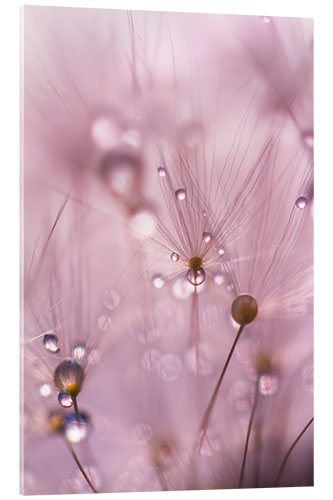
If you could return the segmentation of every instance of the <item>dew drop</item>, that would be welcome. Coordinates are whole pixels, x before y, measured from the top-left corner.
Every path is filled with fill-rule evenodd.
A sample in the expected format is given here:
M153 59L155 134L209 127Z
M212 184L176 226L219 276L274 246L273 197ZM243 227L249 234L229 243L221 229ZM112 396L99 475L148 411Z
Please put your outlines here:
M170 257L173 262L178 262L180 257L178 256L180 255L175 252L172 252Z
M161 178L166 177L166 172L167 174L166 167L163 165L162 165L157 169L159 177Z
M223 257L225 253L225 250L222 248L221 247L218 251L218 255L221 257Z
M210 232L204 231L202 237L202 238L205 243L209 243L212 239L212 234Z
M51 385L47 383L43 383L39 388L40 395L45 398L49 397L52 393L52 389Z
M73 356L76 361L80 361L84 358L86 353L86 349L84 344L77 344L73 349Z
M303 196L302 196L297 199L295 204L297 208L302 209L303 209L307 206L308 202L307 198Z
M200 267L201 268L196 269L190 268L187 273L187 280L194 286L198 286L202 284L205 280L206 276L204 269Z
M224 282L224 278L222 274L218 272L214 274L213 279L214 282L217 286L221 286Z
M186 198L186 190L182 188L180 188L176 190L175 194L178 201L184 201Z
M88 434L89 426L89 417L84 413L80 413L80 418L79 422L76 415L77 414L73 413L65 417L64 430L65 436L68 441L74 444L80 443L86 439Z
M63 389L59 392L58 397L58 401L61 406L65 408L68 408L72 406L73 405L73 401L71 396L67 391L66 389Z
M142 169L140 160L138 156L127 152L115 151L106 155L101 164L100 170L102 178L115 196L122 198L126 201L130 201L131 197L133 197L138 188L140 175Z
M52 353L56 353L59 352L60 349L58 345L58 337L54 334L50 334L52 333L48 334L45 334L43 338L43 343L46 350Z
M163 288L165 284L165 279L163 275L159 273L154 275L153 274L152 281L154 288L159 289Z
M272 18L268 16L262 16L261 18L262 22L266 24L270 24L272 22Z
M267 375L262 375L259 379L259 390L261 395L268 396L275 395L278 390L279 384L278 379L275 377Z
M144 239L150 237L156 228L156 219L154 214L152 210L145 208L144 209L140 209L133 214L130 219L130 229L134 237L138 239Z

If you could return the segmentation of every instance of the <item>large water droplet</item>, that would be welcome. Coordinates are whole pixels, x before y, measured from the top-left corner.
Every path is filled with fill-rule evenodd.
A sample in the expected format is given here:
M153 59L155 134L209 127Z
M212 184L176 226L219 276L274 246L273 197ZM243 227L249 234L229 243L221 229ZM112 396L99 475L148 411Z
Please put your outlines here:
M89 417L84 413L79 414L80 419L78 421L76 413L73 413L65 417L64 430L65 436L70 443L76 444L81 442L85 440L88 434L89 426Z
M205 280L206 276L204 269L200 267L200 268L196 270L192 268L188 270L187 275L187 280L194 286L198 286L202 284Z
M49 397L52 393L52 389L51 385L47 383L43 383L39 388L40 395L45 398Z
M186 198L186 190L182 188L180 188L176 190L175 194L178 201L184 201Z
M209 243L212 239L212 234L210 232L204 231L202 237L202 238L205 243Z
M302 209L303 209L307 206L308 202L307 198L303 196L302 196L297 199L295 204L297 208Z
M60 349L58 345L58 338L55 334L49 333L50 334L45 334L43 338L43 343L46 350L52 353L56 353L59 352Z
M152 281L154 288L159 289L163 288L165 284L165 279L163 275L159 273L152 276Z
M76 361L81 361L85 356L86 352L86 348L84 344L77 344L73 349L73 356Z
M266 375L262 375L259 379L259 390L261 395L268 396L275 395L278 390L279 386L279 383L277 377Z
M170 256L171 260L174 262L178 262L180 257L179 256L176 252L172 252Z
M161 165L158 169L158 174L160 178L166 177L167 171L165 166L163 165Z
M127 152L116 151L108 154L106 156L103 160L101 166L101 174L108 187L110 188L114 195L123 199L127 202L131 201L131 200L138 188L139 181L139 177L141 173L141 162L138 156Z
M73 401L71 396L67 391L66 389L63 389L59 392L58 397L58 401L61 406L65 408L68 408L72 406L73 405Z

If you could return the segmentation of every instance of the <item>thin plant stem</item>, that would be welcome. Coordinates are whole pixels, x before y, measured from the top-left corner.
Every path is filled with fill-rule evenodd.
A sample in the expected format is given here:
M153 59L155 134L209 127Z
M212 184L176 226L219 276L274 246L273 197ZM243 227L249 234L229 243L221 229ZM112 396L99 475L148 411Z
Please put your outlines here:
M312 423L314 419L314 417L312 417L305 426L302 430L289 448L279 468L278 474L277 474L275 482L275 486L278 486L280 482L286 463L291 453L299 441L305 433Z
M234 341L230 350L219 378L208 405L201 423L200 428L198 441L195 449L198 454L201 449L202 444L205 437L208 425L216 400L217 396L225 374L234 351L245 325L241 325L239 329L236 337Z
M94 493L98 493L98 492L92 483L84 469L74 449L72 444L68 441L66 439L67 444L72 455L81 473L89 486L93 492Z
M250 436L253 424L255 413L257 406L259 394L259 389L258 387L259 379L257 379L256 384L255 394L253 403L250 417L247 432L243 456L239 480L238 488L242 488L242 486L244 475L247 455Z

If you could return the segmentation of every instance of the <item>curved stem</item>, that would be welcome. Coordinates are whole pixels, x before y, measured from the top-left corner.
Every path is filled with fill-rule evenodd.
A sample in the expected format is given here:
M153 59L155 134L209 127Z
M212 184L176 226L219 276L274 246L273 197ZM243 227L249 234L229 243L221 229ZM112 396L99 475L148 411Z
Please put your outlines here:
M248 426L247 434L245 444L242 462L239 480L238 488L242 488L243 479L244 475L247 455L250 435L251 433L255 413L258 401L259 391L258 385L259 381L259 379L257 379L254 400Z
M229 352L228 356L226 360L220 376L217 383L212 395L210 401L204 414L200 428L198 441L195 449L198 454L201 449L202 444L205 437L208 425L215 402L221 385L226 371L234 351L241 334L243 330L245 325L241 325L239 329L236 337Z
M296 445L310 426L312 423L314 419L314 417L312 417L305 426L302 430L289 448L280 466L274 485L278 486L280 481L287 461L292 451Z
M74 449L72 444L68 441L66 439L67 444L72 455L81 473L89 486L93 492L94 493L98 493L98 492L93 485L87 474L84 469Z

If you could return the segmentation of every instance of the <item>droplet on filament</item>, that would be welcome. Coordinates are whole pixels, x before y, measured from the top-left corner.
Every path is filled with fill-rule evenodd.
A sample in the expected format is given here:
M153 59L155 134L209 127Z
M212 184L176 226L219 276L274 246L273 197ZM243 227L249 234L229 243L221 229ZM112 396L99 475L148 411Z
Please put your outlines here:
M172 252L170 256L171 260L174 262L178 262L179 260L179 256L176 252Z
M203 268L201 267L197 269L192 268L188 270L187 275L187 280L194 286L198 286L202 284L205 280L206 276L206 274Z
M43 338L43 343L46 350L52 353L56 353L59 352L60 349L58 343L58 338L55 334L49 333L50 334L45 334Z
M297 199L295 204L297 208L302 209L303 209L307 206L308 202L307 198L303 196L302 196Z
M180 188L176 190L175 194L178 201L184 201L186 198L187 197L186 190L182 188Z

